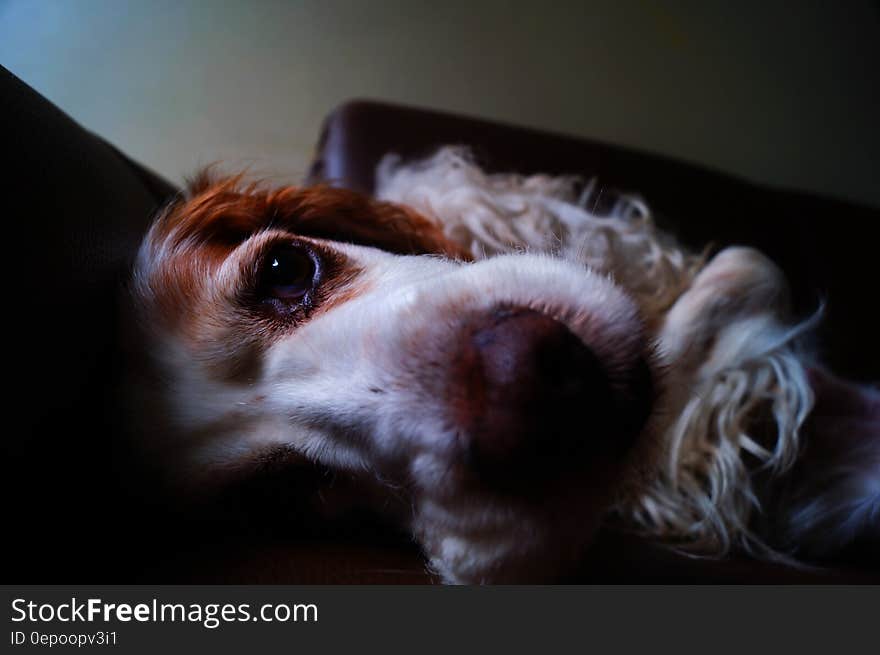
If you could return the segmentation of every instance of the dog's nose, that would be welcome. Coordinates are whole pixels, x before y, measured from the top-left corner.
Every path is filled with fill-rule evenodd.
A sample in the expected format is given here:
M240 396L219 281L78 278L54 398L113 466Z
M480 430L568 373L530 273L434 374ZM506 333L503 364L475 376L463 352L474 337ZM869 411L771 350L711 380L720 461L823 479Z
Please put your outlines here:
M589 347L564 324L537 311L515 308L494 311L470 323L469 336L462 345L457 363L462 394L457 405L457 420L464 432L468 462L480 476L513 479L524 475L555 473L597 455L618 455L626 451L633 441L632 416L624 416L625 412L644 413L643 408L625 407L602 363Z

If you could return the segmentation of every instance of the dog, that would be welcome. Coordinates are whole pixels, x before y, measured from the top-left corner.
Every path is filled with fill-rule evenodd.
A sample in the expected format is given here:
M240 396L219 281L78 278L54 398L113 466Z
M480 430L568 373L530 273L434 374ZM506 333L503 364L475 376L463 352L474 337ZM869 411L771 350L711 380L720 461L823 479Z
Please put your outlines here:
M729 247L711 256L686 250L656 226L645 203L624 195L603 216L589 211L597 196L595 184L564 177L487 174L460 148L443 148L427 160L406 165L391 156L381 163L377 198L326 185L275 188L237 176L203 172L153 223L139 251L130 288L143 358L131 385L138 458L177 502L201 507L272 467L321 466L346 484L318 484L321 511L361 504L414 535L433 570L449 583L554 582L576 569L599 526L610 525L693 554L721 556L733 550L785 561L827 560L857 544L877 544L880 520L880 393L839 380L821 368L803 343L815 320L795 321L787 310L787 281L770 259L748 247Z

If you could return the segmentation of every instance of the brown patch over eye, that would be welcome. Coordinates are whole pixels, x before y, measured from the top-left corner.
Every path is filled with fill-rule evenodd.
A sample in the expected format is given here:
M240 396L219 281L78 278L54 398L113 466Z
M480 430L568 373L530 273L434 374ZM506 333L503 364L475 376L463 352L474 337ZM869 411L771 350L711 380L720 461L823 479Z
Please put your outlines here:
M271 189L258 182L247 182L242 175L216 178L207 170L190 184L188 195L170 208L159 221L155 236L168 239L174 245L188 245L194 240L201 244L209 243L216 248L218 256L241 243L261 229L271 228L284 229L300 236L376 247L397 254L438 254L467 261L472 257L466 248L449 240L437 223L407 207L377 200L351 190L323 185L308 187L287 186Z

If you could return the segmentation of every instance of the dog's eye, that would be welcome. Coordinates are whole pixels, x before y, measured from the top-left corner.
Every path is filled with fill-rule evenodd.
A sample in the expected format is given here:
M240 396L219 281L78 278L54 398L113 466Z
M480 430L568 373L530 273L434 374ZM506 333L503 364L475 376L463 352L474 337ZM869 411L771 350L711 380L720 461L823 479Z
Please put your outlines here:
M293 245L284 245L270 251L264 260L261 285L262 292L267 297L276 299L286 302L298 302L303 300L314 287L318 271L318 267L314 256L304 249Z

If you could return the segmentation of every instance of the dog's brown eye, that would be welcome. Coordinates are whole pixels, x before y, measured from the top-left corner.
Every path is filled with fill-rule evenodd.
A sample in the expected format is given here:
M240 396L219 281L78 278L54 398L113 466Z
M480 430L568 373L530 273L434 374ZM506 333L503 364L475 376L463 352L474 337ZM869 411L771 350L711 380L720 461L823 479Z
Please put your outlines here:
M293 245L285 245L274 249L270 251L264 261L261 286L263 294L267 297L276 299L286 302L299 302L306 298L315 285L318 271L318 267L314 256L304 249Z

